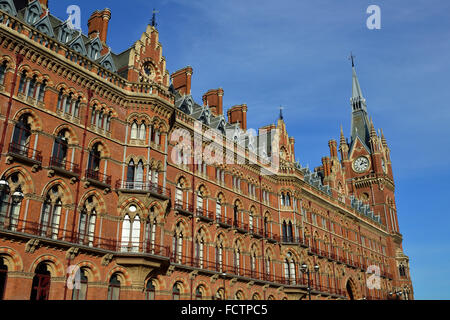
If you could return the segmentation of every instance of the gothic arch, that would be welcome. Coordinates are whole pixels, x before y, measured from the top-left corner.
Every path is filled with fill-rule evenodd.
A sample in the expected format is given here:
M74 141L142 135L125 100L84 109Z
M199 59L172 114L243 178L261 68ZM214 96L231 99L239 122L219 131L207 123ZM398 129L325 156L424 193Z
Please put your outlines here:
M77 145L77 147L80 143L78 137L76 133L71 126L66 124L63 124L59 126L55 128L55 129L53 132L53 136L58 136L61 131L67 130L69 133L69 137L65 137L68 138L68 144L71 145Z
M28 194L36 194L34 181L32 178L30 174L24 167L17 166L8 169L4 172L3 172L2 176L7 180L13 175L17 173L19 176L19 180L18 184L20 184L22 188L22 190L25 195Z
M105 281L107 283L109 283L110 279L113 274L117 273L120 283L126 286L130 286L131 284L131 278L127 270L123 267L119 266L116 266L113 268L107 273Z
M46 197L49 193L54 187L58 187L58 193L60 194L60 198L62 202L64 205L68 205L73 204L73 199L71 190L67 185L65 181L59 178L56 179L51 181L45 185L42 191L41 196L45 199Z
M43 125L42 127L42 122L40 118L34 110L28 108L24 108L20 110L13 116L14 121L18 122L21 117L22 116L27 114L31 117L28 118L28 123L30 126L32 131L42 131Z
M85 260L78 263L77 266L80 268L86 268L88 272L88 276L89 282L97 282L101 281L100 272L98 268L93 262Z

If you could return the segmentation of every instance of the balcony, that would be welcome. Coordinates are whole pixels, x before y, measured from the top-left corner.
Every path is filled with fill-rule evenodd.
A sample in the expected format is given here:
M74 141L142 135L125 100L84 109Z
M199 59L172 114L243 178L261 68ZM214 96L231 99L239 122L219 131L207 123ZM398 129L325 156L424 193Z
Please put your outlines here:
M161 199L165 200L169 199L171 194L169 189L150 182L134 182L118 180L115 187L119 192L136 193L148 193L155 197L161 198Z
M57 158L51 157L49 163L49 168L62 175L72 177L79 177L81 173L81 171L79 165L68 161L66 160L62 160Z
M110 175L106 175L96 170L88 169L87 169L85 175L86 179L89 183L104 189L111 189L111 177Z
M247 233L249 232L249 228L248 224L242 222L237 220L234 220L233 222L233 226L238 232L243 233Z
M29 164L30 164L34 167L40 167L42 164L42 152L31 148L26 146L20 145L13 142L14 143L10 143L8 150L8 156L9 156L15 160Z
M221 215L216 215L216 216L215 220L217 224L221 227L226 228L231 228L232 226L232 220L231 218L227 218Z
M207 210L203 208L197 208L196 211L196 215L199 219L204 221L206 222L210 222L214 221L215 217L215 213L211 211Z
M264 234L264 232L263 228L255 226L252 226L248 229L250 229L250 233L255 237L258 238L262 238Z
M287 236L283 236L282 239L282 244L294 244L299 245L297 244L304 245L305 245L304 240L302 237Z
M264 237L266 238L268 242L274 243L279 242L281 241L280 236L269 231L265 231L264 233Z
M62 245L73 246L73 245L87 247L91 248L123 253L147 254L160 256L169 257L169 248L147 242L130 242L125 245L113 239L98 237L92 234L86 233L73 232L50 223L45 224L29 221L19 219L9 216L0 215L0 232L7 232L12 233L18 236L28 236L30 235L41 238L49 242L58 243Z
M177 213L190 217L194 215L194 206L180 200L176 199L175 202L174 208Z

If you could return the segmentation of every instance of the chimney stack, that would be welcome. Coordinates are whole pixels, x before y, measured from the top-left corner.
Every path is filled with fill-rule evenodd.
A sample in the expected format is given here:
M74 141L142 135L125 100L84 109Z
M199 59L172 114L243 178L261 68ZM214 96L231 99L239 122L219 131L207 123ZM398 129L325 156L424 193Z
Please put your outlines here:
M191 93L191 79L193 72L193 71L192 67L188 66L178 71L177 71L171 75L172 82L174 89L180 92L180 94L186 95L190 95Z
M95 38L98 32L99 37L102 42L106 44L108 29L108 25L111 18L111 10L107 8L101 11L95 11L91 16L88 21L88 34L90 38Z
M243 105L238 105L234 106L227 111L228 119L229 123L234 124L239 122L240 124L240 128L244 130L247 130L247 105L245 104L241 104Z
M224 92L222 88L218 88L220 89L210 90L206 93L203 96L203 101L204 105L208 105L212 113L213 114L217 116L223 114L223 98Z

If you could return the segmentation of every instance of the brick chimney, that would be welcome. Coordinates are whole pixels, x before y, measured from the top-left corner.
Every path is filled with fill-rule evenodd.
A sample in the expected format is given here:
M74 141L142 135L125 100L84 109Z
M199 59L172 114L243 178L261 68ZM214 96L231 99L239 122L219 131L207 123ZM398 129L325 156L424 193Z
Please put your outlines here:
M209 91L203 95L203 101L204 105L208 105L212 113L213 114L217 116L218 115L222 115L223 113L223 98L224 92L222 88L210 90Z
M330 140L328 144L329 145L330 153L330 157L332 158L336 158L338 157L337 150L337 141L335 140Z
M227 111L228 118L228 122L232 124L238 123L239 121L240 125L240 129L247 130L247 105L245 104L241 104L243 105L238 105L234 106Z
M88 34L90 38L95 38L98 32L100 40L105 44L107 39L108 25L111 18L111 10L107 8L101 11L95 11L91 16L88 21Z
M192 67L188 66L178 71L177 71L171 75L172 82L174 89L179 91L181 95L182 94L190 95L191 93L191 79L193 72L193 71Z

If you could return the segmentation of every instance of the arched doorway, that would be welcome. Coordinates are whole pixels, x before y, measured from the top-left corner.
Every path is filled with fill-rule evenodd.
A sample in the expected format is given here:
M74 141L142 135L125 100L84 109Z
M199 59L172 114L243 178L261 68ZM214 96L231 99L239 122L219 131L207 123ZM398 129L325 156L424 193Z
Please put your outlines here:
M30 296L30 300L48 300L49 296L51 276L46 263L42 263L37 266L35 273L35 276L33 277L31 294Z
M348 296L350 300L354 300L354 292L353 287L350 280L348 280L347 283L346 287L347 293Z

